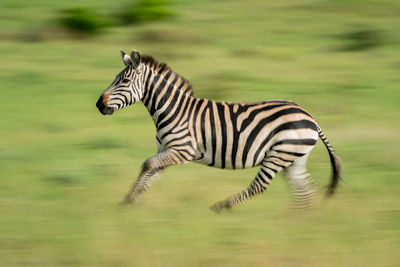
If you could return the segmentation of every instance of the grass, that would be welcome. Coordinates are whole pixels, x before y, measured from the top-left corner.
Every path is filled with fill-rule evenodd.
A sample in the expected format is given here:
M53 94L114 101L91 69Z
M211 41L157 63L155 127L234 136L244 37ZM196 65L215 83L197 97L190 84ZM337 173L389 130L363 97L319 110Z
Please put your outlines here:
M172 2L175 15L171 20L129 27L110 27L104 34L81 40L47 31L63 9L84 6L98 9L100 13L112 13L127 2L85 1L56 2L45 0L31 2L2 1L1 8L5 16L0 17L0 100L0 266L7 266L273 266L395 266L399 265L400 231L400 189L398 156L400 121L400 94L398 90L400 58L398 2L393 0L379 1L226 1ZM143 161L156 152L154 125L141 103L108 117L101 116L95 106L96 99L123 67L119 54L120 47L126 50L134 48L169 63L173 68L191 81L197 96L230 101L254 101L281 98L291 99L305 107L316 117L343 161L343 183L333 200L319 202L317 209L307 216L294 217L287 213L290 197L284 176L278 175L268 192L232 211L217 215L208 210L208 206L246 187L258 170L228 171L191 164L168 168L159 183L146 194L140 206L120 209L117 205L133 182ZM360 51L345 51L348 42L340 37L356 29L370 28L384 36L378 46ZM309 159L309 169L322 188L328 183L330 163L325 149L320 142ZM40 35L41 39L34 41L22 38L27 32Z

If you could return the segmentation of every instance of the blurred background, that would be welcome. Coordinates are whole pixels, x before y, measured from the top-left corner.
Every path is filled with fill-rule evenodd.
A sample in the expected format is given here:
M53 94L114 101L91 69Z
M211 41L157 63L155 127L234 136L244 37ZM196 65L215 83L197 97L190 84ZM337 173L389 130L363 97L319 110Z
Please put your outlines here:
M400 2L396 0L218 0L187 1L171 0L77 0L63 1L41 0L1 0L0 9L0 266L363 266L400 266L400 172L399 168L400 92ZM142 162L156 152L155 131L152 121L141 103L117 112L111 117L102 116L95 107L98 97L124 67L119 52L121 48L128 52L133 48L144 54L149 54L168 64L193 84L195 95L221 101L258 101L272 99L290 99L303 106L318 120L343 162L343 182L333 199L323 200L322 195L331 171L328 154L320 141L310 157L309 169L320 186L320 195L315 210L303 217L289 214L290 195L284 176L278 175L267 192L232 211L217 215L208 210L209 205L247 187L258 169L230 171L193 164L169 168L156 186L149 190L140 205L119 209L118 204L138 175Z

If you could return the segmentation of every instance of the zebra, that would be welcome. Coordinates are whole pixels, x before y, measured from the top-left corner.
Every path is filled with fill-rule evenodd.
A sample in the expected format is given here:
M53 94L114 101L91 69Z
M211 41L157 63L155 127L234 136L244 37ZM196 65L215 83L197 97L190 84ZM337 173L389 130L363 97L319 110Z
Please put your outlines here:
M283 170L289 181L296 202L308 206L315 193L315 185L306 168L307 159L319 137L327 149L332 167L332 175L327 191L327 196L331 196L335 191L340 179L341 164L339 158L320 127L311 115L303 108L292 101L284 100L273 100L254 103L240 103L220 102L194 97L191 84L184 78L173 70L165 63L160 63L150 55L141 55L134 49L129 56L121 50L121 54L125 67L106 90L101 95L95 105L103 115L111 115L115 111L140 101L145 105L155 124L158 152L143 163L139 176L121 204L136 203L146 190L158 179L161 172L169 166L193 162L224 169L241 169L261 166L254 179L246 189L222 201L216 203L210 207L213 211L220 212L225 209L231 209L240 203L265 191L276 174Z

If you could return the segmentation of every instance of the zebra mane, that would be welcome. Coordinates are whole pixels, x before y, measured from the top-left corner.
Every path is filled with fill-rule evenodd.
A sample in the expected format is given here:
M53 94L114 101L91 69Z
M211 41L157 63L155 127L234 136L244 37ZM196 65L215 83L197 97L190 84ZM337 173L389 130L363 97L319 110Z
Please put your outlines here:
M177 77L177 80L181 79L181 84L179 87L183 92L188 93L193 96L193 89L189 81L186 79L181 75L172 70L167 64L167 63L162 62L158 62L155 58L149 55L142 55L141 58L142 63L146 64L147 65L153 69L156 73L165 75L170 73L174 73Z

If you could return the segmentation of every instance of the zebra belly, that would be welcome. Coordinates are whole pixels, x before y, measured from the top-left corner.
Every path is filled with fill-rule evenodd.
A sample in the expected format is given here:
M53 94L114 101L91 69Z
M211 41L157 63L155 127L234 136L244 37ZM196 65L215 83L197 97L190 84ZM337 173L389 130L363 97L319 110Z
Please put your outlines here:
M222 162L222 160L213 160L213 156L212 153L208 152L204 152L206 153L199 153L199 154L193 161L193 162L205 165L212 167L218 168L229 169L235 169L233 166L232 161L229 159L225 161L225 163ZM254 167L252 166L247 166L250 167Z
M263 157L255 162L246 162L246 164L242 164L242 163L238 161L239 156L232 156L232 146L229 146L224 153L213 153L212 149L204 151L204 150L197 152L193 162L205 165L212 167L226 169L236 169L251 168L257 166L261 164ZM216 148L216 152L220 152L221 148Z

